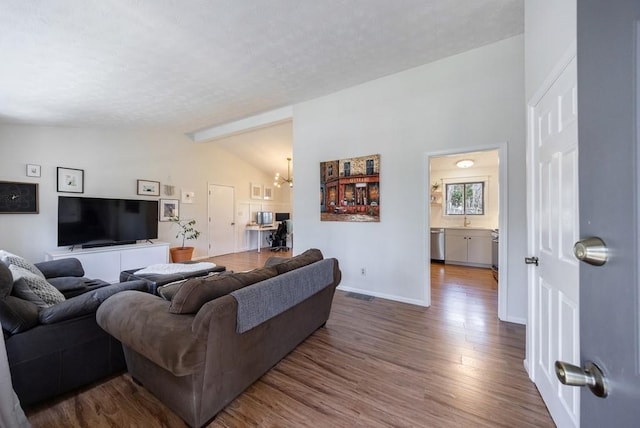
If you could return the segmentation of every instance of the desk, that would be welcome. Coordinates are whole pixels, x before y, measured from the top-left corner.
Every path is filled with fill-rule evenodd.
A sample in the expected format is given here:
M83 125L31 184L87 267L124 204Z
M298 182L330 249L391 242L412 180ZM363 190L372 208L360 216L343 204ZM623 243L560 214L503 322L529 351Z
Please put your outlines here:
M262 232L265 231L271 232L277 230L277 226L272 225L268 226L248 225L247 225L245 230L251 233L252 232L257 233L257 250L259 254L261 250L262 236Z

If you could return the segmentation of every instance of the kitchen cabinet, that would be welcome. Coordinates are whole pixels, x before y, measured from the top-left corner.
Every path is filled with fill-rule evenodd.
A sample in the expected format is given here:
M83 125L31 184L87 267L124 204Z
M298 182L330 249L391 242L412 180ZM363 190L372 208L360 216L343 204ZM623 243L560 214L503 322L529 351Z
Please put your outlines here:
M491 249L491 231L487 229L463 229L447 228L445 231L445 263L466 265L482 267L491 267Z

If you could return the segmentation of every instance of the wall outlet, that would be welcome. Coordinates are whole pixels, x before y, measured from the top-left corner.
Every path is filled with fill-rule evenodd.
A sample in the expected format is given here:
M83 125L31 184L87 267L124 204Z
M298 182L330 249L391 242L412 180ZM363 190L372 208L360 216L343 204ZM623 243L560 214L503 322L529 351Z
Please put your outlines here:
M361 269L361 276L366 276L366 270L363 266Z

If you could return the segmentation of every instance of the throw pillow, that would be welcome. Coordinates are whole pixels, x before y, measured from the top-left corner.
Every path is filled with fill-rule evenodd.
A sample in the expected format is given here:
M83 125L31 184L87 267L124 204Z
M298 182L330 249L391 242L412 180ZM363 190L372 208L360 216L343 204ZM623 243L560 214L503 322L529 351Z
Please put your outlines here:
M0 262L0 299L10 295L13 287L13 278L10 270L5 264Z
M156 293L164 299L171 302L173 298L178 291L182 284L188 280L182 279L181 280L172 282L161 286L157 287Z
M14 279L14 287L23 283L27 285L35 295L39 297L46 305L46 307L59 303L65 300L64 295L45 280L22 267L12 264L9 267Z
M44 276L40 270L33 264L21 257L3 250L0 250L0 260L7 266L11 265L15 265L21 267L44 279Z
M185 282L174 296L169 311L170 313L179 314L188 314L197 313L204 304L210 301L244 287L273 277L277 275L275 267L253 269L255 270L246 272L222 275L204 278L192 278Z
M301 254L290 259L285 262L274 265L278 272L278 274L282 274L287 272L310 264L319 261L323 259L323 255L319 249L309 249Z

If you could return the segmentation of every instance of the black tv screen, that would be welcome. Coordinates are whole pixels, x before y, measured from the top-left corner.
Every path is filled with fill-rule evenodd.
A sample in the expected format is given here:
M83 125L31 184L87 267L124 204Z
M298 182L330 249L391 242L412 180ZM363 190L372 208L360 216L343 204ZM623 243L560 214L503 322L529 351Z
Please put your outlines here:
M58 246L77 245L88 247L115 245L133 243L138 240L157 239L158 233L158 200L134 200L76 197L59 196L58 209Z

